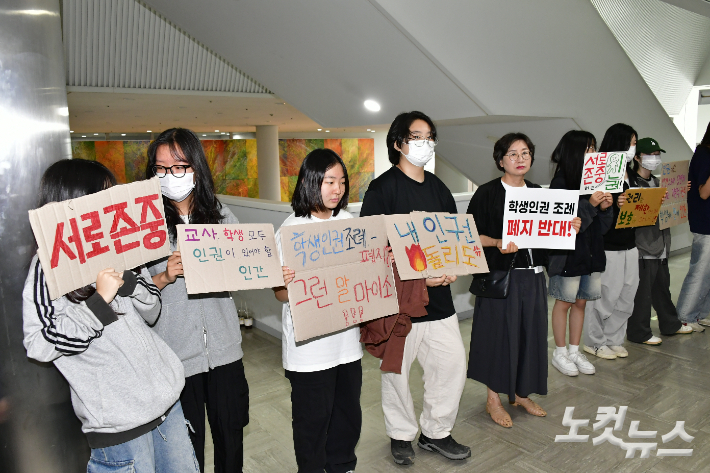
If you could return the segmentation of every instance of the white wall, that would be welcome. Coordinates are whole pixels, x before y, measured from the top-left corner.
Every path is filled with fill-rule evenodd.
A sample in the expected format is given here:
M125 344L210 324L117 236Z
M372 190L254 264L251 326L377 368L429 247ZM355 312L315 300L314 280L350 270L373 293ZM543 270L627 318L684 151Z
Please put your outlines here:
M699 105L698 109L697 128L696 139L695 143L699 143L702 139L705 133L710 122L710 104L705 104L703 105Z

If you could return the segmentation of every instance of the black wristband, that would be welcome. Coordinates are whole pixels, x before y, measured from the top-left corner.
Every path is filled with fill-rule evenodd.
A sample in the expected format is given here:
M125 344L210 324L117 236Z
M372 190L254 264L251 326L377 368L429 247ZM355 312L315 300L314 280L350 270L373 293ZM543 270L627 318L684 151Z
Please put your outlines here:
M117 293L119 296L126 297L132 295L134 291L137 284L137 277L134 272L129 270L125 270L122 276L124 283L118 290Z
M118 320L116 313L113 310L98 292L96 292L86 300L86 305L103 325L106 326Z

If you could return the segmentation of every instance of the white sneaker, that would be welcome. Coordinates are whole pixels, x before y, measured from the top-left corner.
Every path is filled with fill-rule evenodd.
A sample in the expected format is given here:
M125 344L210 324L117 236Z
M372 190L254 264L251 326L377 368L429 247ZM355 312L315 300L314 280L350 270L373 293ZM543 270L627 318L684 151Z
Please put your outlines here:
M589 362L585 355L579 352L575 352L568 355L568 359L575 364L579 372L589 375L595 374L595 368L593 364Z
M698 332L704 332L705 330L705 328L698 323L688 323L683 325L691 327L693 331Z
M678 334L688 334L693 332L693 330L691 326L686 325L682 325L680 329L675 333Z
M609 346L609 348L618 356L616 357L623 358L628 357L628 351L622 346Z
M617 358L617 354L607 346L601 346L597 349L584 345L584 351L601 358L604 359L612 360Z
M709 327L710 327L710 316L707 317L698 321L698 324L702 326Z
M563 374L569 376L577 376L579 372L575 363L571 361L567 354L562 353L554 355L551 362L554 367Z
M643 342L643 344L652 345L659 345L662 343L662 339L660 337L652 336L651 338ZM692 328L690 331L692 332Z

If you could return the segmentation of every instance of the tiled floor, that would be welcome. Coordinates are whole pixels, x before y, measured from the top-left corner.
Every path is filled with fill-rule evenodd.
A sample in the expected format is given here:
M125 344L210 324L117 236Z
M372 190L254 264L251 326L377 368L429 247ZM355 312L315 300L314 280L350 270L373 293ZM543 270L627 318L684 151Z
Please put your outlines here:
M513 429L504 429L494 424L485 412L485 387L471 380L467 381L453 435L460 442L472 448L472 457L465 461L455 462L417 448L415 465L401 468L392 462L380 404L380 381L378 360L367 354L363 360L364 375L361 401L364 419L361 438L357 448L358 472L450 472L459 471L482 472L502 471L511 472L701 472L710 470L710 331L665 337L662 345L656 347L627 343L629 358L609 361L594 358L597 372L594 376L565 377L550 366L547 396L534 397L548 412L547 418L534 418L518 408L508 409L514 422ZM290 421L290 389L281 366L281 341L256 330L244 333L245 368L250 387L251 421L244 434L245 459L244 472L296 472ZM598 406L629 406L623 429L614 434L626 441L659 442L658 448L694 448L692 456L658 458L653 451L649 458L624 459L625 451L608 443L593 446L592 441L601 431L591 432ZM562 426L562 417L566 406L575 406L575 418L590 419L590 427L581 428L579 433L591 435L587 443L554 443L555 435L567 433L568 428ZM676 298L688 267L689 253L671 259L672 292ZM660 436L671 431L679 420L685 421L687 433L695 437L690 445L678 438L664 445ZM656 440L628 439L630 421L640 421L639 430L658 430ZM421 368L415 362L411 385L416 408L421 411ZM471 320L459 324L467 350L470 338ZM549 347L550 356L554 346L550 328ZM207 458L213 457L209 444ZM656 321L651 324L658 336Z

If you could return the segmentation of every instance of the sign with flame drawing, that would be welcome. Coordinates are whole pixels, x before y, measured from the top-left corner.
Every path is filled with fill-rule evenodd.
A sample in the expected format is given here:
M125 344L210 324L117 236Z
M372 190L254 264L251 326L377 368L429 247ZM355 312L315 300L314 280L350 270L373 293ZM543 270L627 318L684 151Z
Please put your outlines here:
M489 272L473 217L467 214L413 212L409 214L390 215L385 217L388 238L394 254L401 280L417 279L447 275L463 275Z

